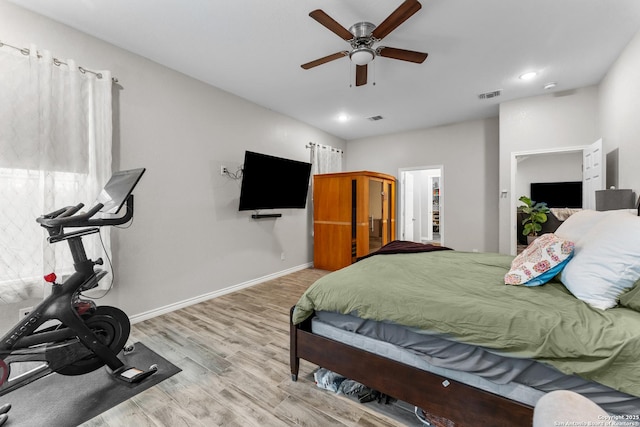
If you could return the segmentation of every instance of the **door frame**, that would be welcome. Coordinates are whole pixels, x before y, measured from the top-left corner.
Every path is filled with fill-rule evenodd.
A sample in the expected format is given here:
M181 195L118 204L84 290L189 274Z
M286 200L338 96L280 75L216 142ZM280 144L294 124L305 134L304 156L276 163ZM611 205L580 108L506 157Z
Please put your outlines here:
M401 234L397 234L403 240L408 240L409 230L412 237L410 240L415 240L415 230L416 224L413 220L409 223L409 217L413 217L415 210L414 201L415 197L409 198L405 196L410 194L414 194L414 185L415 175L414 175L405 171L401 175L401 188L402 186L401 204L400 209L403 216L401 220L402 222L400 229L401 229ZM407 211L411 210L411 212Z
M526 156L551 154L558 153L583 152L591 147L592 143L587 145L575 146L552 148L532 150L512 152L510 157L511 167L510 186L511 190L510 203L510 211L509 215L510 219L510 255L517 255L517 209L519 196L515 194L518 157ZM584 171L583 173L583 182L584 180Z
M401 238L403 236L402 232L404 228L404 199L405 195L403 177L404 173L409 172L413 172L425 170L440 170L439 187L440 192L439 205L439 223L440 245L444 246L444 234L445 218L444 211L445 207L444 174L444 165L440 164L434 165L400 168L398 170L398 180L399 182L397 186L399 195L397 206L397 213L396 218L398 219L396 233L397 238Z

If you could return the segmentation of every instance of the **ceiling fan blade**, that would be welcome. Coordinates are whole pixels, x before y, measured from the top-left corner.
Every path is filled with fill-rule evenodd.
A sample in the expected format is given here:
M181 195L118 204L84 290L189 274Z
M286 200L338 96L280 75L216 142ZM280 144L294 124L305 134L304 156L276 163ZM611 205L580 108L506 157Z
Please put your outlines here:
M419 10L422 8L421 4L416 0L405 0L402 4L383 21L380 25L376 27L372 33L373 37L379 40L383 39L385 37Z
M406 61L417 63L422 63L427 58L428 54L420 52L402 49L380 46L377 51L377 55L384 57Z
M302 68L306 70L326 63L349 55L348 51L341 51L343 52L338 52L310 62L301 65Z
M361 86L366 84L367 82L367 65L357 65L356 68L356 86Z
M336 21L323 11L320 8L309 13L308 15L334 33L345 40L350 41L354 36L349 31Z

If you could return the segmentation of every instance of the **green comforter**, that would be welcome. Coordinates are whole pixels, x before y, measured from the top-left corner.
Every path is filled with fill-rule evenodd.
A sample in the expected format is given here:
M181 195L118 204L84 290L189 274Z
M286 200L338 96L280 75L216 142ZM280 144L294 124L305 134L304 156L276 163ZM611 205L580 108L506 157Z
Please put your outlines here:
M511 357L530 358L552 365L564 373L578 375L630 394L640 397L640 313L624 308L615 308L604 311L592 308L571 295L561 283L553 281L539 287L507 286L503 279L513 257L496 254L441 251L427 253L384 255L374 256L323 277L307 290L296 305L292 321L297 324L310 316L314 310L333 311L379 321L386 321L444 334L458 341L484 347Z

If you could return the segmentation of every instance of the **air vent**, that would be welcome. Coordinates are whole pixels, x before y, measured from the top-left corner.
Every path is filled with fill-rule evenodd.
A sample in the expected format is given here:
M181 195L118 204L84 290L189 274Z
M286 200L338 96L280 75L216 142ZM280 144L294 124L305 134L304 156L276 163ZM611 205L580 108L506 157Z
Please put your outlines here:
M383 119L383 117L379 115L375 116L373 116L368 118L368 120L373 121L378 121Z
M497 90L480 94L478 96L479 99L489 99L500 96L501 94L501 89L500 89L498 90Z

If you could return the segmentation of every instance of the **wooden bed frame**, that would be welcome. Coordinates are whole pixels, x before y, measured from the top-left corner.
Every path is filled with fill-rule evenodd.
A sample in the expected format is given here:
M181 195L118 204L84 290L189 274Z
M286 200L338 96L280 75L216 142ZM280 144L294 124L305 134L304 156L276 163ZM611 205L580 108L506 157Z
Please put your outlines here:
M533 417L533 408L523 404L431 373L315 334L311 332L311 317L299 325L294 325L290 318L290 363L292 380L297 381L300 358L365 385L380 392L409 403L431 413L453 421L457 427L485 425L494 427L531 426ZM294 313L292 307L290 317Z

